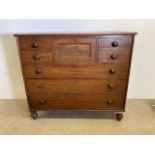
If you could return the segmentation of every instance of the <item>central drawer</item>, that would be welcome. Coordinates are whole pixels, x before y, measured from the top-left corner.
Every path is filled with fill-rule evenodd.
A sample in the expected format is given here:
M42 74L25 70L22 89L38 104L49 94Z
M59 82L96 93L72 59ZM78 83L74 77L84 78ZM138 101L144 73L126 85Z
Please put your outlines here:
M47 80L41 79L43 80L27 79L25 85L26 83L27 90L30 96L31 95L42 95L40 94L48 95L59 94L63 95L74 94L101 94L120 93L124 93L125 91L127 80L125 79L103 79L105 80L100 79L96 80L97 79L86 79L88 80L80 79L74 79L52 80Z
M54 60L54 64L71 64L69 65L75 64L82 65L95 64L96 62L96 38L92 37L86 37L88 38L82 37L73 37L69 36L71 37L59 37L55 39L53 39L53 50Z
M52 96L46 95L41 95L37 96L30 96L29 98L30 100L30 104L33 109L38 109L42 110L50 108L52 111L52 109L63 110L71 109L74 110L74 109L81 110L96 110L114 110L112 109L118 110L123 109L124 104L124 95L50 95Z

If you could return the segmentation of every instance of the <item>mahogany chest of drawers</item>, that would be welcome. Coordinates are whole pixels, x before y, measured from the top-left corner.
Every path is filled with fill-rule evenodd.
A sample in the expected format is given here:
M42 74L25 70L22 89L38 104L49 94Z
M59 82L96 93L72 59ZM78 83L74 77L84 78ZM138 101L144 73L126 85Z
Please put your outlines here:
M135 33L109 33L101 34L65 34L57 35L59 34L31 35L15 35L18 42L19 52L22 68L23 75L29 108L32 118L36 119L38 115L37 110L94 110L111 111L116 112L116 116L117 120L121 120L123 116L122 112L125 112L125 106L131 60L132 53Z

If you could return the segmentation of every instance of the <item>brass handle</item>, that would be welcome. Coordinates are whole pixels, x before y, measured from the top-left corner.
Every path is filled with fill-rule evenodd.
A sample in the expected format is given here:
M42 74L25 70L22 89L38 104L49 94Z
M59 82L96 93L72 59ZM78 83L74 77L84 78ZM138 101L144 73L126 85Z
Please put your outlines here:
M43 72L42 69L38 69L34 72L37 74L41 74Z
M33 48L37 48L38 46L38 44L35 40L33 43L32 41L31 47Z
M111 88L109 89L113 88L113 84L111 82L109 85L108 83L108 88Z
M33 57L34 60L39 60L40 59L40 55L38 54L34 54Z
M109 72L111 74L115 74L116 72L116 70L114 69L110 69Z
M110 99L108 99L107 102L107 104L112 104L112 100Z
M112 59L116 59L117 57L117 55L115 54L111 54L110 58Z
M118 47L119 43L116 41L114 41L111 43L112 47Z
M42 99L38 102L41 104L46 104L48 102L44 99Z

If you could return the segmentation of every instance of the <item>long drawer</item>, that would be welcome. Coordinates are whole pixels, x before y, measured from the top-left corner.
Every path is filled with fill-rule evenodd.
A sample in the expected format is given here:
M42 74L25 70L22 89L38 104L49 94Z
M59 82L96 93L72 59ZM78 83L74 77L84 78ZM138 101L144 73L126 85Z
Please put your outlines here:
M57 78L61 79L68 78L114 78L127 77L128 75L128 65L108 65L104 64L106 65L97 65L83 66L79 67L75 66L69 67L71 66L44 66L40 65L30 66L24 66L24 73L26 78Z
M80 79L73 79L55 80L43 80L45 79L37 80L33 79L29 79L25 81L28 93L31 95L38 95L43 94L47 95L60 94L64 95L65 94L98 94L122 93L122 94L125 92L127 80L125 79L103 79L105 80L100 79L96 80L97 79L86 79L88 80Z
M34 109L56 109L61 110L66 109L64 110L74 109L87 110L91 109L95 110L119 110L123 109L124 103L124 96L122 95L54 95L50 96L40 95L38 96L31 96L29 97L30 103L31 108Z

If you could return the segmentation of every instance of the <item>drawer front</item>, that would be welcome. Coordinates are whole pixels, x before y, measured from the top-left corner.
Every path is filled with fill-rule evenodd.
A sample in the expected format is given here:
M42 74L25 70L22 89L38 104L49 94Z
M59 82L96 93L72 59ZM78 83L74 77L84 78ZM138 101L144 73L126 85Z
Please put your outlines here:
M124 64L129 65L130 59L130 53L126 51L117 51L107 50L99 49L98 52L98 63L100 64L104 63L102 64L107 63L122 64Z
M110 48L114 50L123 49L129 50L131 48L132 42L132 36L130 35L125 35L127 36L123 35L124 36L120 35L104 35L106 36L99 37L98 47L101 48Z
M26 85L28 94L33 95L42 95L40 94L49 95L54 95L52 94L58 95L62 95L81 94L87 94L87 95L91 94L95 94L97 95L102 94L121 93L125 93L126 86L127 80L125 79L103 79L105 80L99 79L98 80L92 79L86 79L88 80L80 79L73 79L55 80L40 80L28 79L24 82L26 82Z
M37 96L30 96L29 99L30 103L30 107L34 109L56 109L60 110L65 109L81 109L103 110L112 110L114 109L119 110L123 109L124 101L124 96L120 95L56 95L48 96L41 95Z
M41 66L37 65L36 67L34 66L24 66L24 73L26 78L57 78L61 79L68 78L112 78L127 77L128 73L128 66L126 65L108 65L104 64L106 65L97 65L77 67L68 67L60 66L62 67L46 66Z
M29 51L22 51L21 55L21 59L24 65L33 64L31 65L36 64L52 64L52 53L50 52L45 52Z
M20 36L19 38L19 42L21 50L26 50L24 49L28 50L26 49L31 50L35 50L48 51L51 47L52 44L51 37L45 36Z
M53 59L55 64L73 64L78 65L95 64L96 62L96 38L92 37L79 37L73 36L75 37L69 37L57 38L53 40L53 47L54 59Z

